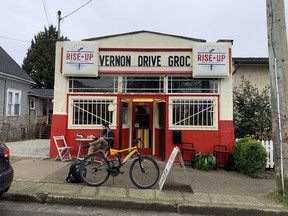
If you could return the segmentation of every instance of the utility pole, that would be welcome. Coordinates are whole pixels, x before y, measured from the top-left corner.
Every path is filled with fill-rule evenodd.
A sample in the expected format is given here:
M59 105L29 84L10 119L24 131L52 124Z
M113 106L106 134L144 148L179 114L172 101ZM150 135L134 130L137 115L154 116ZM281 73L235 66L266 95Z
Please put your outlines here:
M287 40L284 0L266 0L267 26L268 39L269 57L270 83L271 89L271 98L272 120L272 128L274 148L274 158L277 190L285 197L288 193L288 82L288 65Z
M59 11L57 12L58 18L58 41L60 38L61 33L60 28L60 23L62 19L61 16L61 11Z

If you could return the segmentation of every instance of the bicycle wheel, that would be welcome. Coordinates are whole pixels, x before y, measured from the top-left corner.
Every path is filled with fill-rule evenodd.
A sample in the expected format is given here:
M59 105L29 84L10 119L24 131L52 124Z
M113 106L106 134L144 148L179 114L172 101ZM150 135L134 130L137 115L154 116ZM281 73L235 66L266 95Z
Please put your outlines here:
M109 161L108 161L106 157L97 153L93 153L85 157L80 166L80 176L83 182L90 186L98 186L106 182L110 175L109 171L110 167Z
M159 178L159 167L155 160L149 157L145 156L141 156L133 161L130 167L129 173L132 183L139 188L143 189L147 189L150 188L155 185Z

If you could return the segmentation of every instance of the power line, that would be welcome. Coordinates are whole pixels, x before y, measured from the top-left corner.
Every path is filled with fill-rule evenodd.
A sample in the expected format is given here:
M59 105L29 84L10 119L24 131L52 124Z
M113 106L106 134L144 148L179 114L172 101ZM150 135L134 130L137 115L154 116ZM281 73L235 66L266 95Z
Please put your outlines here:
M42 0L43 5L46 17L48 25L49 27L51 23L51 20L47 7L46 1L44 0Z
M79 10L94 0L90 0L83 5L77 9L73 11L67 15L62 18L62 20L67 17L71 15Z
M16 41L28 43L31 43L31 41L27 41L19 39L9 37L3 36L0 35L0 38L2 38Z

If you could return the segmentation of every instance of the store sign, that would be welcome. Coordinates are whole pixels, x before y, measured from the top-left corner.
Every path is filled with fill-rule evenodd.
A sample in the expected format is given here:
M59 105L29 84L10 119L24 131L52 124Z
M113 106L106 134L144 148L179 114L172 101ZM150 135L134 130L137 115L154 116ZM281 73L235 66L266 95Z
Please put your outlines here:
M99 48L99 60L98 64L99 72L104 73L135 73L169 73L186 72L192 75L192 48L183 49L179 48Z
M199 43L195 44L193 51L193 77L198 78L218 78L229 77L230 72L231 56L230 48L231 44L229 43L224 43L221 42L217 43Z
M185 175L188 182L191 187L191 182L188 176L183 159L181 153L180 149L178 147L174 147L173 150L165 167L159 181L159 185L160 191L161 191L166 181L168 175L174 162L177 155L179 159L181 167L182 167L186 175Z
M64 42L64 44L62 56L62 66L61 71L63 75L72 76L98 76L98 66L97 62L98 58L98 49L95 43L93 42Z

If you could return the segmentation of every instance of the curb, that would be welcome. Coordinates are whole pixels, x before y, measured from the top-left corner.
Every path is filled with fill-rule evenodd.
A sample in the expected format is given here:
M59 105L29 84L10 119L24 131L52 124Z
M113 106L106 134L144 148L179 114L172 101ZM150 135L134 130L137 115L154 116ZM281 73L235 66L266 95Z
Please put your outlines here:
M74 205L78 205L104 208L125 209L129 205L129 209L145 211L168 212L182 214L192 214L222 216L229 216L233 215L238 216L257 215L266 216L288 216L288 210L286 211L282 209L260 209L256 207L246 207L232 206L226 207L215 205L207 205L199 203L191 204L178 204L174 202L159 202L136 201L128 199L123 200L119 199L108 199L77 197L73 197L58 195L54 195L45 193L41 193L32 195L17 193L8 193L1 196L0 200L12 201L33 202L41 204L51 204Z

